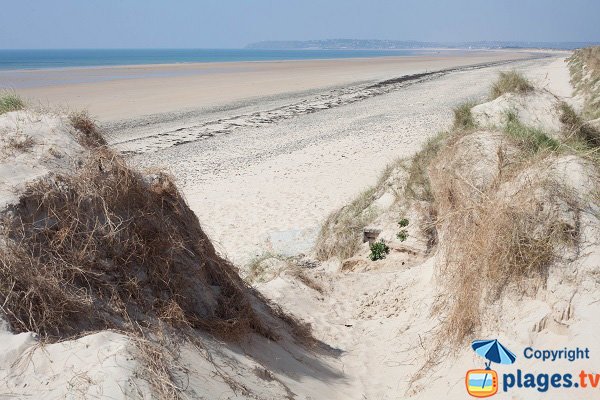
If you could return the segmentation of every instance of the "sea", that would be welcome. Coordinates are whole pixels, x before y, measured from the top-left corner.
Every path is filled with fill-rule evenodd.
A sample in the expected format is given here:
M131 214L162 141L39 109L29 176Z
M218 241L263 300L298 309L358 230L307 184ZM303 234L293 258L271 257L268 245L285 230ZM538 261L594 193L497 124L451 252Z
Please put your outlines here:
M430 53L434 51L420 50L268 50L244 49L62 49L51 50L0 50L0 70L24 70L89 67L153 64L166 64L216 62L295 60L355 58L394 56L405 56Z

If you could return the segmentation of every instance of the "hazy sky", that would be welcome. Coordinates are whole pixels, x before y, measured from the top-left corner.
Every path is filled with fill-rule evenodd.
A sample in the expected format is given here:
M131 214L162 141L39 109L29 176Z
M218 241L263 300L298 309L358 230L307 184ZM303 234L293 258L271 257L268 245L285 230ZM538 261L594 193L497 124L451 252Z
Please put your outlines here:
M134 48L138 47L205 48L241 47L248 43L263 40L275 40L345 38L444 41L507 40L524 41L600 41L600 0L451 0L443 1L421 0L406 1L396 0L169 0L0 0L0 48Z

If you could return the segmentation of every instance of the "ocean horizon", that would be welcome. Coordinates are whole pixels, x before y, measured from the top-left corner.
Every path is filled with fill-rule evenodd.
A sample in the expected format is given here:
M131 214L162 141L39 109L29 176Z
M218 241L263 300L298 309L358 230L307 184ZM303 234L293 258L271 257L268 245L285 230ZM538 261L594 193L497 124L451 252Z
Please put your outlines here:
M401 50L392 49L388 50L324 50L320 49L308 50L216 49L87 49L11 50L5 49L0 51L0 70L25 70L71 68L76 67L91 67L158 64L198 63L248 61L270 61L357 58L381 57L390 56L407 56L435 52L431 50L415 50L411 49Z

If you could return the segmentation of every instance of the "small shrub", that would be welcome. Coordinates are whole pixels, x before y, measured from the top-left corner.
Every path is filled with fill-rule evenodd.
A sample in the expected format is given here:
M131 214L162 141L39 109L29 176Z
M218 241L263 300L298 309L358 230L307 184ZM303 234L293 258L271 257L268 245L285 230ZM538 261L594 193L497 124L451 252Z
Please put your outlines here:
M409 235L407 229L402 229L397 233L396 237L402 242L403 242L407 239ZM402 218L398 223L398 224L400 228L404 228L408 226L410 221L406 218Z
M401 242L403 242L407 239L409 235L407 230L405 229L403 229L399 231L396 236Z
M467 130L475 128L476 124L472 114L471 110L476 104L475 102L469 101L458 106L453 109L454 117L453 129L458 130Z
M11 91L2 91L0 94L0 115L8 112L22 110L25 106L25 104L21 98L15 93Z
M388 253L389 255L390 249L388 245L387 245L383 239L380 240L380 241L372 243L370 246L371 253L369 254L369 258L373 261L375 261L380 260L385 258Z
M509 71L507 72L500 72L499 78L492 86L490 96L492 100L497 98L506 93L526 93L534 89L530 82L520 73L515 71Z

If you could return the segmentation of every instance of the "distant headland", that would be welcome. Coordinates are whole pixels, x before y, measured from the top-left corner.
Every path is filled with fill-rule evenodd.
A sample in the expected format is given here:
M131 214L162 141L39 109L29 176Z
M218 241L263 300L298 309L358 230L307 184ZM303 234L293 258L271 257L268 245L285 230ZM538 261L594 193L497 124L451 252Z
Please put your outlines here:
M247 44L246 49L290 50L293 49L304 50L308 49L355 50L363 49L368 50L386 50L428 48L457 48L466 49L473 48L477 49L520 48L563 49L570 50L600 44L595 42L538 42L516 41L484 41L462 42L437 42L390 40L362 39L326 39L322 40L313 40L263 41Z

